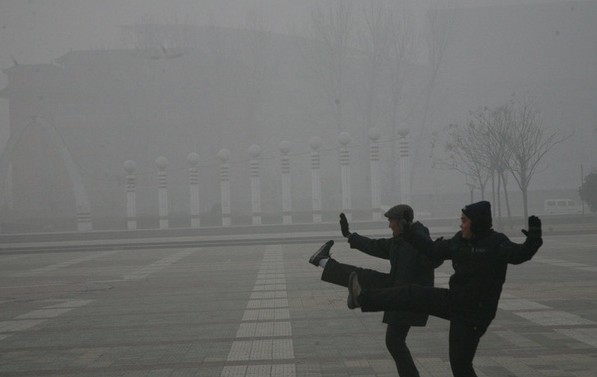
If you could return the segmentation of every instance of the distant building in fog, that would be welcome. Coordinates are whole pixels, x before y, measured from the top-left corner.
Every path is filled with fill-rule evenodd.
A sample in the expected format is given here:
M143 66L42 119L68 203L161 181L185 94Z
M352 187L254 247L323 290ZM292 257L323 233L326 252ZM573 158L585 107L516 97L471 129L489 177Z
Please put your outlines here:
M315 44L302 38L242 30L177 26L141 25L128 29L136 47L126 50L72 51L51 64L17 65L5 70L9 82L0 95L9 100L11 137L1 165L3 221L17 223L49 218L74 219L76 190L84 190L94 222L105 221L107 226L124 228L124 160L134 160L137 164L139 216L157 218L157 184L155 158L167 156L171 211L183 226L188 219L188 153L195 152L200 155L199 174L204 216L219 214L218 150L225 147L231 151L233 214L246 216L250 213L248 148L252 143L262 146L263 213L280 212L279 143L283 140L291 141L291 169L296 177L308 177L310 137L317 136L323 138L322 158L324 210L340 209L339 172L337 130L325 91L303 57L304 46ZM464 204L459 200L445 204L439 186L468 199L468 188L452 179L458 173L430 171L429 153L431 133L449 123L465 121L468 112L480 106L494 107L508 101L512 93L534 97L546 128L575 129L576 154L596 164L594 123L597 118L597 26L597 2L574 1L549 4L469 8L440 12L438 20L452 27L433 91L425 130L421 130L423 99L403 102L402 113L412 112L409 135L417 173L411 187L413 204L423 211L441 215ZM343 96L344 128L352 137L351 163L356 172L352 179L353 207L366 209L369 202L367 131L362 119L365 99L364 57L359 51L351 51ZM389 160L388 142L382 144L383 203L398 198L390 172L398 162ZM293 208L305 208L309 202L310 184L307 178L293 179ZM411 66L405 87L416 91L428 84L429 67ZM555 173L576 178L576 162L562 157L548 167ZM381 141L392 139L388 126L380 118ZM65 165L64 150L70 156L77 172ZM73 188L73 173L84 187ZM549 177L536 177L536 181L551 184ZM566 156L565 149L552 154Z
M9 182L12 188L3 191L5 209L14 218L73 218L75 203L72 183L59 151L62 146L72 156L90 202L92 218L122 217L124 212L124 161L132 160L137 163L139 215L151 217L157 214L155 158L162 155L169 159L168 183L171 194L171 211L174 216L188 216L188 154L195 151L200 157L199 171L203 213L217 215L219 210L218 152L222 147L231 150L233 209L233 214L246 214L250 211L248 147L255 143L263 149L264 212L279 212L279 142L287 139L291 144L292 169L308 174L310 154L309 139L313 136L321 137L324 141L322 166L327 171L322 183L328 208L339 208L339 187L333 180L340 174L337 165L338 131L327 108L325 93L305 64L300 52L309 41L292 37L239 30L209 28L192 30L191 43L173 48L161 45L155 48L122 50L73 51L57 59L54 64L17 65L5 70L9 83L1 95L9 100L12 153L4 158L10 160ZM346 86L351 88L345 96L344 127L361 146L353 157L355 165L367 166L367 130L362 127L362 117L358 111L360 79L358 57L352 57ZM184 26L143 25L132 29L134 33L166 36ZM307 203L310 185L307 179L295 179L293 186L293 200L299 209L301 202ZM356 204L366 201L367 177L355 181ZM56 145L46 137L48 128L55 131L63 143ZM10 191L12 201L8 208L6 198Z

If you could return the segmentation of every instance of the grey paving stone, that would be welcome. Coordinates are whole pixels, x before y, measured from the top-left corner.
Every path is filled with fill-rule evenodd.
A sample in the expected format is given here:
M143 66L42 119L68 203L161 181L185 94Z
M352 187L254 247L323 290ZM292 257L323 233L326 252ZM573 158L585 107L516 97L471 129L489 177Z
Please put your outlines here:
M364 314L346 309L346 289L321 282L321 269L308 264L307 260L317 244L172 249L120 250L108 253L83 252L0 255L0 376L63 377L128 376L220 376L235 369L246 375L298 376L396 376L395 366L385 346L385 326L381 321L381 313ZM530 376L593 377L597 366L597 277L592 269L596 267L597 237L588 235L568 238L547 239L539 255L543 260L510 267L498 316L481 341L475 363L479 376ZM450 376L447 347L448 322L433 317L426 328L413 328L407 341L422 377ZM334 257L343 262L387 271L389 262L367 256L339 243L334 249ZM451 272L448 263L437 271L438 283L445 284Z

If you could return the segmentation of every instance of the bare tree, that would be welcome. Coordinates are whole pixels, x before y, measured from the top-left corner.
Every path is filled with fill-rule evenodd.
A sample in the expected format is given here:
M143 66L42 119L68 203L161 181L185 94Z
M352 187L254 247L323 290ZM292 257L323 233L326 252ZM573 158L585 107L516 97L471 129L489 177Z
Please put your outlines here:
M409 68L413 60L415 44L415 35L414 28L407 14L394 14L388 32L391 38L390 53L390 72L388 81L390 84L390 90L388 106L388 123L393 141L391 154L394 167L391 171L392 182L396 182L396 178L399 174L398 168L400 164L396 163L399 158L399 143L400 135L406 131L403 125L409 123L414 116L414 111L416 107L412 101L408 106L402 106L406 100L404 94ZM409 183L412 184L412 171L411 169ZM416 164L416 158L411 160L412 164ZM416 94L409 101L416 100ZM405 108L409 110L405 112L400 110ZM408 187L408 193L412 189Z
M399 9L393 2L374 1L367 2L363 9L364 29L360 36L360 45L367 62L367 85L366 102L364 110L364 119L366 130L384 121L388 125L392 141L391 155L390 180L392 186L396 183L398 175L398 148L399 132L404 131L399 127L412 118L414 106L402 106L404 101L403 90L413 54L415 35L411 21L412 17L404 10ZM397 194L397 190L391 190ZM406 112L402 111L406 107Z
M252 13L247 17L248 42L245 46L247 59L246 61L248 73L244 80L240 80L243 84L246 95L244 96L247 106L247 112L246 117L248 137L256 142L259 137L258 132L259 125L264 121L264 103L266 95L270 88L270 79L275 67L272 40L271 26L262 13Z
M421 147L427 126L433 91L435 87L440 68L444 59L447 46L453 32L455 12L451 10L445 10L440 13L437 4L433 4L427 14L428 24L427 44L428 58L430 70L427 83L423 89L423 92L421 120L418 126L418 132L414 142L414 152L411 169L411 182L414 181L415 175L418 170L418 164L422 160L419 156L423 148Z
M433 166L439 168L456 170L466 176L467 182L475 182L475 186L479 188L482 198L484 198L486 186L490 176L489 163L486 156L483 143L486 138L486 131L474 123L470 121L467 126L463 127L455 124L448 125L444 130L447 134L448 139L445 144L444 151L446 155L443 155L439 158L434 158Z
M508 147L511 149L512 157L509 161L508 168L518 185L522 193L523 200L524 218L528 217L528 188L532 178L537 171L544 156L555 146L568 138L561 135L557 132L547 132L543 129L538 110L529 99L524 99L515 103L513 107L512 131L512 138Z
M375 125L374 112L381 86L379 84L381 78L383 74L383 68L388 63L390 48L392 43L391 36L389 32L390 26L393 21L393 16L390 9L384 6L384 2L367 2L363 9L365 26L363 32L359 34L360 47L364 54L368 63L367 68L367 91L366 104L364 112L364 122L367 130Z
M557 132L546 133L542 127L537 111L529 99L521 101L513 101L493 109L483 107L471 113L472 119L467 127L463 128L453 125L448 126L449 137L445 147L449 157L438 165L456 170L476 180L483 193L488 177L492 180L493 200L496 204L498 221L502 220L501 209L502 189L506 204L508 218L512 219L507 188L508 172L513 176L522 193L524 217L528 217L528 188L531 180L538 168L543 157L556 145L566 139Z
M475 122L483 129L486 136L482 141L482 145L486 161L488 161L488 167L491 174L493 199L496 204L498 222L501 223L502 215L501 211L502 207L501 199L503 190L507 210L508 218L511 219L511 214L506 184L507 183L506 174L508 171L509 160L511 156L511 152L509 146L512 137L510 128L511 126L511 109L507 104L494 109L490 109L486 107L479 109L472 114Z
M327 10L323 10L321 3L315 3L311 11L311 23L308 32L313 39L320 43L306 45L302 52L315 76L317 83L321 84L333 110L336 125L338 133L343 130L343 119L342 96L344 79L352 24L352 7L349 1L338 0L333 2Z
M466 127L459 127L455 125L448 126L448 139L445 149L448 154L447 158L441 164L464 174L468 181L472 180L479 187L483 198L487 183L491 178L492 201L497 204L494 208L497 212L498 225L501 225L502 213L502 206L501 199L503 194L505 199L508 218L511 219L511 214L507 189L508 160L512 156L509 146L512 135L510 131L511 113L509 106L502 106L495 109L490 109L486 107L480 108L470 114L471 118Z

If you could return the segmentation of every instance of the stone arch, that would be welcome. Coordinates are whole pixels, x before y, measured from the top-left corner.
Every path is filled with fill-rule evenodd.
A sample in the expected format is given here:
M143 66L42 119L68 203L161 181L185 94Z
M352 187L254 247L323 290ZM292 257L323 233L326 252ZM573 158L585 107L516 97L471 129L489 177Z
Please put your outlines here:
M83 183L83 180L69 150L56 127L49 121L41 117L34 116L30 122L20 129L18 133L11 134L3 151L0 156L0 199L3 203L6 199L6 186L11 162L12 162L16 147L20 144L26 131L33 127L39 127L45 131L48 143L55 148L63 165L66 170L70 186L73 191L75 200L77 228L80 231L87 231L92 229L90 213L90 204L86 188Z

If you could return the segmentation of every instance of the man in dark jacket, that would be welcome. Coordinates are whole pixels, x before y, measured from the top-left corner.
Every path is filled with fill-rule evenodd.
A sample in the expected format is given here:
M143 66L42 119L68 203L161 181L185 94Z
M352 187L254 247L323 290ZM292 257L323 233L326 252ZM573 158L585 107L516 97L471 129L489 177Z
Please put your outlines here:
M310 259L310 263L324 268L321 278L324 281L347 287L351 273L357 271L363 285L372 288L379 288L396 287L411 284L417 284L427 287L433 287L434 271L427 257L417 252L402 236L403 230L411 226L417 228L419 233L430 240L427 228L419 223L412 224L414 214L410 206L402 204L390 208L385 214L393 234L393 238L383 239L373 239L350 232L348 222L344 214L340 214L340 223L342 234L347 238L351 248L356 249L372 256L390 260L391 267L389 274L341 263L331 258L329 252L333 244L332 240L325 243ZM405 341L411 326L426 326L428 314L402 310L400 311L385 311L382 321L387 324L386 335L386 345L396 364L398 373L402 377L419 377L418 372Z
M365 285L360 286L360 276L356 273L350 275L348 304L350 308L360 307L363 312L387 310L414 310L430 314L450 321L449 342L449 354L452 371L455 377L465 377L476 376L473 366L473 359L481 337L495 317L502 288L505 281L508 264L519 264L531 259L542 244L541 220L535 216L530 216L528 220L528 231L522 231L527 237L525 243L519 244L511 242L506 235L493 231L490 204L487 200L465 206L462 210L460 231L451 239L433 242L415 229L411 230L405 238L423 254L427 255L435 266L439 266L445 260L452 260L454 272L449 281L449 289L424 287L417 285L388 289L368 289Z

